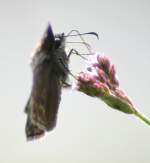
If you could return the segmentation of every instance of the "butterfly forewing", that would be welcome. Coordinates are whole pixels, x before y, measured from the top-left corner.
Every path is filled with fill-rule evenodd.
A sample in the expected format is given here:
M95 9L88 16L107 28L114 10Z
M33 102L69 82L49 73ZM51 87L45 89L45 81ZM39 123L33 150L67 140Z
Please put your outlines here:
M54 128L56 124L57 114L61 96L61 90L63 83L67 78L67 73L65 69L65 65L67 68L68 66L67 56L64 49L64 46L61 46L61 40L59 40L55 41L55 38L50 25L48 27L44 36L44 37L39 45L39 46L34 53L32 60L33 78L33 84L30 98L26 107L26 112L28 116L28 117L26 125L26 131L27 139L37 138L42 135L43 135L45 131L48 131Z

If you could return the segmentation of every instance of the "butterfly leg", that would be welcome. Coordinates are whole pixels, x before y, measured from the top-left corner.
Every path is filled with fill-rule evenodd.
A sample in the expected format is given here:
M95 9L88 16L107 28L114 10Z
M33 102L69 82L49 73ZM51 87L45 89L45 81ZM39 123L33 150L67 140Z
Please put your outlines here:
M75 49L71 49L67 57L68 57L68 61L69 60L71 55L74 54L75 54L86 60L88 59L84 57L83 58L83 54L81 54L76 50Z

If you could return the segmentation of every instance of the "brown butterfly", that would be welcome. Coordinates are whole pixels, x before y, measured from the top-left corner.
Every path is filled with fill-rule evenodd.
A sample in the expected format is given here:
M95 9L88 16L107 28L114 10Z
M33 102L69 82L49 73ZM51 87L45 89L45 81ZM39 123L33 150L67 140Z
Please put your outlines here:
M61 97L61 89L63 84L66 80L68 75L68 59L67 55L65 51L65 38L63 32L62 34L54 35L52 29L50 25L49 24L42 40L36 49L33 54L31 66L32 66L33 76L33 84L31 94L25 109L25 111L27 114L26 133L27 139L32 139L37 138L41 136L46 132L44 131L49 131L53 129L55 127L56 123L58 109Z
M71 74L68 68L69 57L74 50L72 49L68 55L66 54L65 49L65 43L66 37L71 36L76 36L74 35L69 35L65 36L64 33L54 35L52 30L51 25L48 25L43 38L33 53L31 65L33 74L33 83L30 97L26 106L25 111L27 115L27 121L25 130L26 134L27 140L30 140L38 138L44 135L45 132L51 130L55 127L57 118L57 114L61 97L61 90L63 86L71 86L66 83L67 78L69 73ZM97 36L97 34L93 32L83 34L93 34Z

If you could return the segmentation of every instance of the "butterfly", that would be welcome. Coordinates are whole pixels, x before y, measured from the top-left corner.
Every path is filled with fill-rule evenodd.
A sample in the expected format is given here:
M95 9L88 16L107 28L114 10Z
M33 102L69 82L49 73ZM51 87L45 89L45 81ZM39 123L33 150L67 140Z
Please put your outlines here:
M68 75L68 59L67 55L65 51L65 38L63 33L61 34L54 35L51 25L49 24L41 41L35 50L32 55L32 60L31 64L33 75L33 83L31 93L25 109L25 113L27 114L27 119L26 128L25 128L27 140L29 140L37 138L43 136L46 131L50 131L51 130L55 127L56 123L58 109L61 98L61 91L62 87L66 80Z
M65 50L66 38L68 36L75 36L70 34L65 37L64 33L58 34L54 34L51 25L49 24L45 32L43 37L35 49L32 54L32 58L31 65L33 76L33 81L31 93L24 111L27 115L27 120L25 129L27 140L31 140L36 139L44 135L46 131L50 131L56 126L57 116L58 110L61 98L61 92L63 87L70 86L66 81L68 77L68 74L71 74L68 67L70 54L74 52L73 48L68 55ZM94 32L84 33L85 34L91 34L98 35L94 33Z

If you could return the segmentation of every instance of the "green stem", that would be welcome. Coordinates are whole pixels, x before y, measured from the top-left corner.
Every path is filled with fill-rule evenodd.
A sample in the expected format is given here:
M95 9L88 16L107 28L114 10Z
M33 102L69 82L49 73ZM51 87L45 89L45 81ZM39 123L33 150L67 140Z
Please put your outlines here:
M150 119L143 114L137 111L134 113L139 119L140 119L144 122L150 126Z

